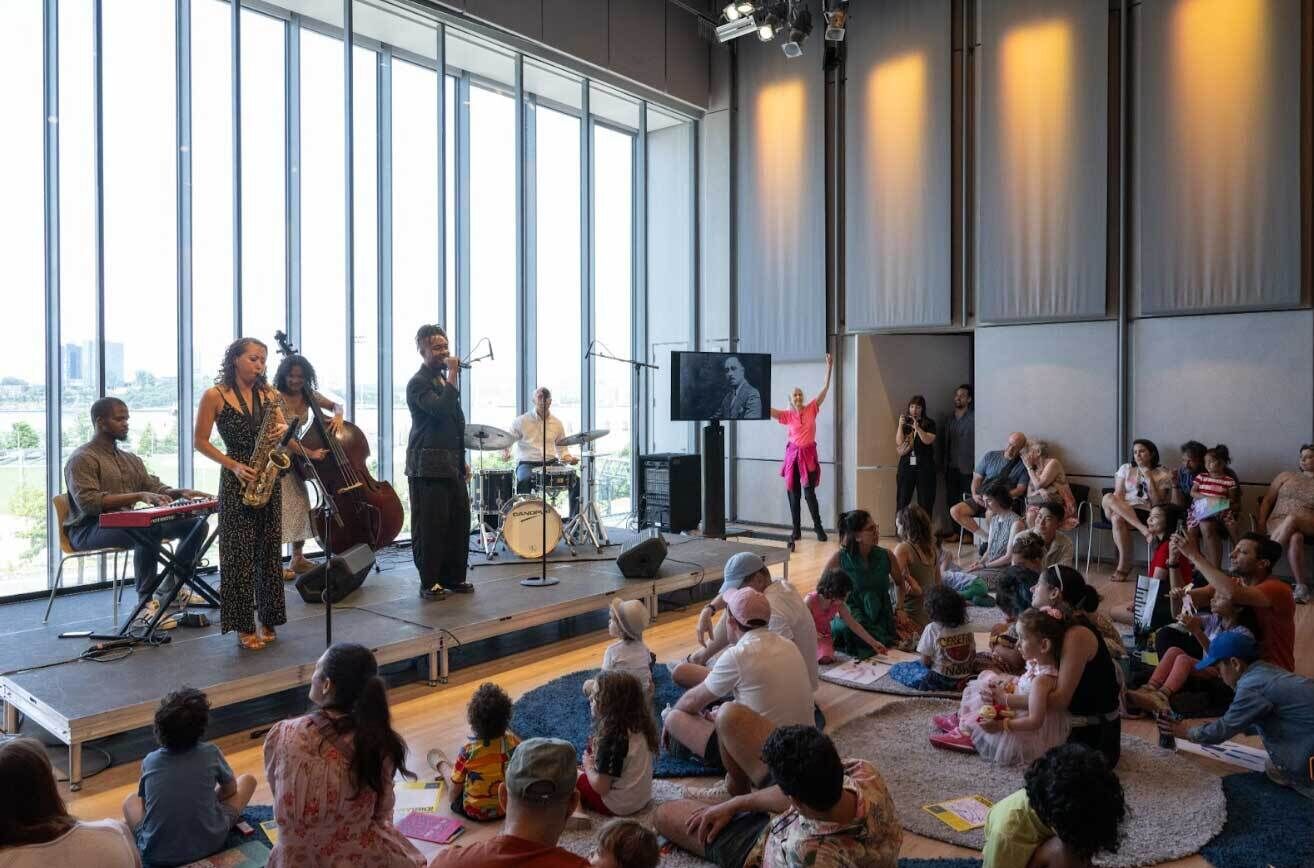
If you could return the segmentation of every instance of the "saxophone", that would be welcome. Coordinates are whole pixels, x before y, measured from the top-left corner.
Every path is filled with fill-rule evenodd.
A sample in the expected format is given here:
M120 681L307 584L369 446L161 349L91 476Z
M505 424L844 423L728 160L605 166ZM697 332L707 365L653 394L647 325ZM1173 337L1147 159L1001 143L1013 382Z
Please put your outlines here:
M263 415L256 442L256 446L248 463L257 474L254 480L244 485L242 496L243 504L252 508L262 508L267 505L278 479L279 474L290 466L291 458L286 448L280 445L278 436L273 434L271 428L275 415L269 407Z

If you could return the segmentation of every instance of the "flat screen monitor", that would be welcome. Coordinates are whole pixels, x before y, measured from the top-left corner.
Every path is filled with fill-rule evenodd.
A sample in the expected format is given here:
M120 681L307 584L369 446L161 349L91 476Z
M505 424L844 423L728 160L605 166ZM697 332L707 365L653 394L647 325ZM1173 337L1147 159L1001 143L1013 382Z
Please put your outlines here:
M770 354L672 351L671 382L672 421L749 420L764 420L769 418L769 403L771 391L771 358Z

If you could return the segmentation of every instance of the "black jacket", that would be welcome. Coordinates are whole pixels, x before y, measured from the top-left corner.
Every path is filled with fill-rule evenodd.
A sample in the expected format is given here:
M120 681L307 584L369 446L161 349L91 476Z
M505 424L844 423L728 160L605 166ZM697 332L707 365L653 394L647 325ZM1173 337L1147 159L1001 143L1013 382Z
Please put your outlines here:
M405 476L462 480L465 469L465 453L463 444L465 421L458 390L423 364L406 385L407 405L411 414L412 423L406 451Z

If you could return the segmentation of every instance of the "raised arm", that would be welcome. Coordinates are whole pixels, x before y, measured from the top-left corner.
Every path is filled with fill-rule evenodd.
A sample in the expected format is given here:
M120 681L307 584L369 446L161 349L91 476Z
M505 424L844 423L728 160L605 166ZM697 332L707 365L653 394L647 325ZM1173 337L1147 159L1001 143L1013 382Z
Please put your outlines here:
M826 357L826 372L824 384L814 400L819 409L827 396L831 381L833 358L831 354L827 352Z
M1174 534L1174 540L1179 551L1183 557L1187 558L1217 592L1229 594L1236 604L1256 608L1270 608L1272 603L1268 596L1258 589L1236 581L1229 575L1216 566L1202 554L1197 544L1185 533Z

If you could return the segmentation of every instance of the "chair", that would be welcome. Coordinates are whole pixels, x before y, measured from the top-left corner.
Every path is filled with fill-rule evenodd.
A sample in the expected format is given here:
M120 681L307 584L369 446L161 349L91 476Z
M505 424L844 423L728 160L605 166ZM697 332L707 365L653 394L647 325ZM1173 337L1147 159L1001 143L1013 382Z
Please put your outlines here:
M1076 483L1068 483L1076 505L1077 524L1070 532L1074 545L1074 559L1073 566L1080 562L1080 530L1083 524L1093 521L1093 506L1089 500L1090 486ZM1088 557L1087 572L1089 572L1089 534L1088 537ZM1083 521L1083 507L1085 511L1085 517Z
M961 550L963 542L963 535L971 533L964 528L959 527L958 539L955 557L955 561L961 560ZM968 502L973 498L968 494L961 494L961 502ZM975 550L977 543L976 538L976 534L972 533L972 544Z
M67 561L111 554L114 558L111 576L116 624L122 585L126 580L127 570L132 554L132 548L110 547L85 550L74 550L64 525L70 510L69 496L61 493L51 498L56 515L61 553L60 561L43 620L43 624L48 622L55 598L62 582L62 572ZM119 555L123 555L123 567L119 569Z
M1093 534L1096 529L1112 532L1112 521L1104 512L1102 504L1104 496L1113 493L1114 489L1110 487L1101 489L1101 499L1100 503L1101 519L1097 521L1093 520L1093 510L1097 507L1088 501L1088 495L1089 490L1087 487L1087 505L1090 509L1091 519L1088 526L1088 541L1085 573L1089 575L1090 569L1091 557L1093 550ZM1076 497L1076 486L1073 485L1074 497ZM1080 514L1080 502L1077 510Z

